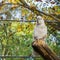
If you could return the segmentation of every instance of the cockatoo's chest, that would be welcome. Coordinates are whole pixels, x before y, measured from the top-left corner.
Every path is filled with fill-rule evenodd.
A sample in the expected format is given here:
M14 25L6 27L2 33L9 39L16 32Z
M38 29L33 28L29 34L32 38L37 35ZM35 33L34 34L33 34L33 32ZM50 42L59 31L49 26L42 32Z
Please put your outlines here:
M34 30L34 37L38 37L36 38L39 39L45 36L46 34L47 36L47 27L45 26L36 26Z

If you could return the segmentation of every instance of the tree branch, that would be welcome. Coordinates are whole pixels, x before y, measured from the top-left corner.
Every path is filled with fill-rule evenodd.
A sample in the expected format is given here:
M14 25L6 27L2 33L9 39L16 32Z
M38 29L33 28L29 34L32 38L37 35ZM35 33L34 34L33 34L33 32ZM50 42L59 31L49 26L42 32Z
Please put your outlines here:
M54 19L55 20L60 22L60 19L59 19L54 16L50 14L48 14L44 12L37 10L36 7L32 6L31 8L24 0L23 1L21 0L20 1L23 5L22 6L26 8L27 8L33 12L38 15L45 15L50 17Z
M44 58L44 60L60 60L60 59L51 49L45 42L44 40L35 40L32 44L32 46L35 52L36 52Z
M41 15L42 16L43 15L48 16L54 19L55 20L60 22L60 19L59 19L53 15L52 14L48 14L44 12L37 10L35 6L29 6L24 0L20 0L20 1L22 4L17 3L19 4L14 4L14 6L9 9L9 10L13 8L18 8L16 7L22 6L30 10L36 14L37 15ZM7 4L5 3L1 4L3 5ZM0 14L1 14L5 12L5 11L1 13ZM6 3L9 4L11 3Z

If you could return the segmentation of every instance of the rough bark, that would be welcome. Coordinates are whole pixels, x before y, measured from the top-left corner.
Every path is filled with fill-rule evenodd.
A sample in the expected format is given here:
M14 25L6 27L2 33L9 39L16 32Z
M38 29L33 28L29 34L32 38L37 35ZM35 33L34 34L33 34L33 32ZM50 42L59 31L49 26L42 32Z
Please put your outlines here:
M37 40L33 42L32 45L33 49L40 55L45 59L43 60L60 60L60 58L58 58L56 54L51 50L45 42L46 41L41 40Z

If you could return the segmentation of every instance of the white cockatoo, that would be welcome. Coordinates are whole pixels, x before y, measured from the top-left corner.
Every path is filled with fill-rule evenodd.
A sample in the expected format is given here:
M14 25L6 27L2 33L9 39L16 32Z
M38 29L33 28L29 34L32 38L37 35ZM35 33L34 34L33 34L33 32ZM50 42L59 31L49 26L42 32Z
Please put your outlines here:
M41 16L37 16L37 20L36 25L34 29L34 40L38 40L42 39L45 40L47 35L47 27L44 22L43 18Z
M41 16L37 16L37 20L36 25L34 29L34 34L33 38L35 39L33 39L34 41L38 40L43 41L43 45L44 44L47 36L47 27L44 22L43 18ZM39 56L39 54L34 51L33 51L32 55L35 56Z

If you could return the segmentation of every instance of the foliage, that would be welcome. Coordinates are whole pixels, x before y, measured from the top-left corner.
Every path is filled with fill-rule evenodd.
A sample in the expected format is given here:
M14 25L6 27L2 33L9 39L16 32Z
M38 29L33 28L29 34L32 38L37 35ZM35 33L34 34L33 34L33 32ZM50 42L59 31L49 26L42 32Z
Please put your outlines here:
M15 55L18 56L19 55L19 56L30 56L32 52L32 48L31 45L33 40L32 39L33 39L33 35L32 34L33 34L33 29L34 29L35 22L34 24L33 23L17 23L17 22L9 22L9 23L8 22L0 22L0 24L1 26L0 26L0 38L2 42L1 42L1 46L2 46L3 50L2 50L2 53L1 53L2 55L9 55L12 56L12 55ZM57 55L60 55L60 51L59 50L60 49L59 45L60 46L60 43L59 42L57 43L57 41L60 41L58 39L55 42L53 40L54 37L51 36L50 38L47 39L48 44L57 53ZM59 34L57 34L57 38L60 37L60 35ZM13 59L12 57L11 59ZM5 49L4 49L5 46ZM52 38L51 37L52 37ZM60 38L59 38L60 39Z

